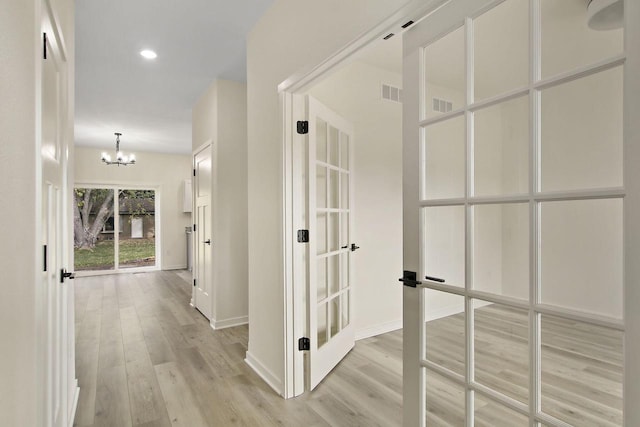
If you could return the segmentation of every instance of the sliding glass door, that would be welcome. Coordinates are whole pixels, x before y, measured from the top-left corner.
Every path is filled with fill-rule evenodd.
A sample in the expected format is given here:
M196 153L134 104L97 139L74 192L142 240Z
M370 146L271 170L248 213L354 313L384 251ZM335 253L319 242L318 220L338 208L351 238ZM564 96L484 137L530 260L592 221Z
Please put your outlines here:
M84 186L75 188L74 195L74 250L76 271L101 272L137 269L151 269L156 267L156 191L152 189L137 189L109 186Z

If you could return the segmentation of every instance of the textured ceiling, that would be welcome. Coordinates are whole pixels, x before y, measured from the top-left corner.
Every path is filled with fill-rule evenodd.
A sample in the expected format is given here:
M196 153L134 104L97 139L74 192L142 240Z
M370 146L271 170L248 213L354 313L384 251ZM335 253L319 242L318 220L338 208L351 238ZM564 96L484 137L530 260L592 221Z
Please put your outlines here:
M216 78L246 81L246 35L274 0L81 0L76 2L76 87L75 140L77 145L113 149L115 144L114 132L122 132L121 142L123 151L146 151L176 153L191 153L191 108L207 86ZM138 54L143 49L153 49L159 56L154 60L146 60Z

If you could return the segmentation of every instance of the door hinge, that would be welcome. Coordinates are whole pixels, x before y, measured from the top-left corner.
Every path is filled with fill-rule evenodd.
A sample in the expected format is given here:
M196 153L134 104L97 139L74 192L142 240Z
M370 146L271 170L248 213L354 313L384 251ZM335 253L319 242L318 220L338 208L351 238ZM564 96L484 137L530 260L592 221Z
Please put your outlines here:
M308 134L309 128L309 122L307 121L297 121L297 133L300 134Z
M298 345L299 351L305 351L310 350L310 339L306 337L303 337L298 340Z
M196 230L196 224L193 224L193 232L197 231Z
M43 34L43 59L47 60L47 35L45 31Z
M193 169L193 176L196 177L196 169Z
M43 271L46 272L47 272L47 245L43 245Z
M309 231L304 229L302 229L297 231L297 241L301 243L305 243L309 242Z
M193 286L196 287L196 279L193 279Z

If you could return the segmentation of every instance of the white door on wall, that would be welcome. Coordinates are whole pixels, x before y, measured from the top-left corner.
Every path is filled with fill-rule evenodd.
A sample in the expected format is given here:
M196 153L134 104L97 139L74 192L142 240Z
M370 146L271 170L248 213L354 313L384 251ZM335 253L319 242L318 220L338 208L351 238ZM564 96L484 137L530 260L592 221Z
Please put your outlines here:
M195 263L195 285L194 306L209 320L212 316L212 260L212 212L211 208L213 184L212 179L212 147L209 145L194 155L195 185L194 191L195 199L194 221Z
M59 427L68 425L68 391L70 384L68 365L69 353L69 332L74 330L68 325L68 298L69 276L65 269L63 215L65 178L63 157L66 153L65 122L67 64L54 28L55 24L43 3L44 14L43 19L42 93L42 237L44 259L42 281L38 287L41 308L38 312L42 321L38 339L41 344L39 355L39 362L44 368L41 379L44 386L44 425Z
M403 134L404 242L404 426L458 425L533 426L622 425L624 361L623 274L623 139L622 128L624 56L622 30L594 31L587 26L587 4L581 0L460 0L448 3L405 33ZM596 367L606 358L607 374L601 375Z
M353 162L353 128L351 124L315 99L308 97L309 138L308 159L308 221L309 227L308 274L309 292L307 301L309 325L310 350L307 367L309 371L310 389L314 389L353 347L355 342L354 328L352 320L352 252L357 248L353 241L353 190L352 168Z

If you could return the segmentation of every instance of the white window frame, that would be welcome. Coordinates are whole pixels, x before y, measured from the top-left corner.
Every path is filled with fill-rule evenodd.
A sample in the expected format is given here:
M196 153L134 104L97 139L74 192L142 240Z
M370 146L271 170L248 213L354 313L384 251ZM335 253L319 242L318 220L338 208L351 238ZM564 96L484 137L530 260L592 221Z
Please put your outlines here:
M75 183L73 188L109 189L114 191L114 211L113 215L114 219L114 268L109 270L81 271L76 272L76 277L86 277L100 275L144 272L157 271L161 270L161 232L161 187L159 184L139 185L141 184L132 185L124 183L116 183L104 184L93 182L83 182L79 183ZM118 198L120 190L128 190L126 189L143 190L153 190L155 193L155 210L154 214L155 228L155 265L146 267L124 268L119 268L119 233L122 232L121 228ZM118 234L115 230L120 230ZM116 233L118 238L116 239Z

